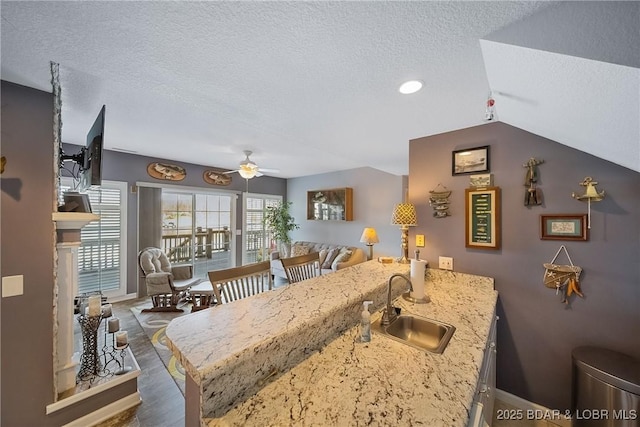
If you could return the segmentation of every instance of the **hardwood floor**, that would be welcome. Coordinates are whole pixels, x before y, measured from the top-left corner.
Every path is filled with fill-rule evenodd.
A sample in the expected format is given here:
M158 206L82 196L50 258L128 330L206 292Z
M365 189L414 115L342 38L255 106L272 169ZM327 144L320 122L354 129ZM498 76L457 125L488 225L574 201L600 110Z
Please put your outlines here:
M122 330L127 330L131 349L141 369L141 374L138 378L138 388L143 402L127 416L112 419L100 424L100 427L177 427L184 426L184 397L134 316L130 308L147 299L138 300L131 300L112 304L114 315L120 318L120 325Z

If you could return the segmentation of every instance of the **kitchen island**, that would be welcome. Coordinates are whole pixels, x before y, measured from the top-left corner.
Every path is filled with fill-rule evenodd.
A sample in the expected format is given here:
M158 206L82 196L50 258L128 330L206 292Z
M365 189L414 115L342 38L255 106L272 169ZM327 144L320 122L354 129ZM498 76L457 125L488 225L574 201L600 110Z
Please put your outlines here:
M370 343L360 343L358 323L363 300L373 299L377 317L385 301L388 278L394 273L408 273L409 265L384 265L371 261L329 275L305 281L250 298L175 319L167 329L170 346L187 370L186 425L347 425L372 424L407 425L411 424L463 426L467 423L473 402L497 298L492 279L437 270L427 269L426 290L433 302L424 305L412 304L399 297L396 304L405 311L455 325L456 331L443 354L434 354L419 350L374 333ZM393 297L398 297L408 286L403 280L393 280Z

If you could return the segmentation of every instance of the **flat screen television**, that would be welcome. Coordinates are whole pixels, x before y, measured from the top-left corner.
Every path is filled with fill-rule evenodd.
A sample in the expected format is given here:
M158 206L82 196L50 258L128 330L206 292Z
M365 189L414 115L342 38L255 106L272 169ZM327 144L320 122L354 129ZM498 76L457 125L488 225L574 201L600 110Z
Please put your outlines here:
M65 204L59 207L59 211L91 212L89 200L86 190L93 187L101 185L102 181L102 161L105 117L105 106L103 105L99 113L87 135L85 147L81 148L80 152L74 155L66 155L61 148L60 159L60 167L62 168L65 161L71 160L77 164L78 171L74 178L79 182L74 191L68 191L63 195Z
M80 169L79 176L79 191L82 192L92 187L101 185L102 179L102 159L104 131L105 113L105 106L103 105L93 125L87 134L86 143L84 150L83 163Z

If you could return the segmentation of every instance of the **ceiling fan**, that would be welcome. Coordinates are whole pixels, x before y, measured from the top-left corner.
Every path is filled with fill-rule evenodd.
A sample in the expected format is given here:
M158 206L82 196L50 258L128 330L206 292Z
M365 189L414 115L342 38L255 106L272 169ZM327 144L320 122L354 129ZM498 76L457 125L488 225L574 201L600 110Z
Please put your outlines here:
M274 169L259 168L257 164L248 157L253 153L249 150L243 150L246 157L239 165L239 169L226 172L224 173L231 173L238 172L240 176L246 179L250 179L254 177L258 177L264 175L260 172L267 172L278 173L280 170Z

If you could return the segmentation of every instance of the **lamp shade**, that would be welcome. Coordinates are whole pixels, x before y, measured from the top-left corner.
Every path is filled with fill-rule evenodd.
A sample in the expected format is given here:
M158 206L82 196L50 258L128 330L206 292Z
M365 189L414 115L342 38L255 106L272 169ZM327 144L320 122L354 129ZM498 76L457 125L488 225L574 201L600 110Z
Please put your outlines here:
M373 228L365 228L363 232L361 237L360 242L364 243L368 245L376 243L380 243L375 229Z
M416 210L414 205L409 203L401 203L394 206L394 210L392 216L391 223L395 225L410 226L417 226L417 215Z

